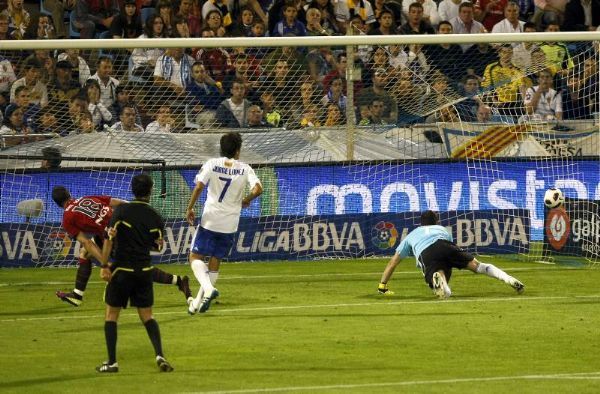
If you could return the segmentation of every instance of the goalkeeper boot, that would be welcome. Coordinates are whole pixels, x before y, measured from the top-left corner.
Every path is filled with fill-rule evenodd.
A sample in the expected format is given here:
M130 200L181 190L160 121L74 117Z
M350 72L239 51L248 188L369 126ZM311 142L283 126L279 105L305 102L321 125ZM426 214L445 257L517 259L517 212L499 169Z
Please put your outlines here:
M119 371L118 363L116 362L112 364L109 364L109 362L103 362L101 365L96 367L96 371L100 373L115 373Z
M161 373L162 372L172 372L174 369L170 364L164 357L158 356L156 358L157 365Z
M436 296L441 299L445 299L451 297L451 291L448 285L444 276L439 272L434 272L432 279L432 283L433 291Z
M180 277L180 279L177 284L179 290L183 293L187 300L192 297L192 293L190 288L189 285L189 277L187 276L183 276L185 277Z
M199 313L204 313L209 309L211 302L219 296L219 293L217 289L213 289L213 291L207 296L203 297L198 310Z
M518 294L522 294L524 292L525 288L524 284L517 279L513 277L512 276L509 280L509 284Z
M68 303L76 307L80 306L82 302L82 296L78 294L73 292L69 292L67 293L60 290L56 292L56 296L63 301Z

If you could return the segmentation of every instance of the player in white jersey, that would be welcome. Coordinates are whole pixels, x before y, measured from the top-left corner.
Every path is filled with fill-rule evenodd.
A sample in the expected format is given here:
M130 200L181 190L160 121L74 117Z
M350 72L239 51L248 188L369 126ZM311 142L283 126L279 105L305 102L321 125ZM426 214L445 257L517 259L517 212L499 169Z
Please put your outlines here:
M429 210L422 213L421 218L421 226L410 232L397 248L395 254L390 260L382 275L378 290L382 294L393 294L388 288L387 284L399 262L410 255L414 255L417 261L417 265L422 271L426 282L436 295L442 299L450 297L451 291L448 285L453 268L466 269L478 274L484 274L502 281L514 288L519 294L524 291L523 283L493 265L480 262L471 255L452 242L452 237L444 227L438 225L439 217L435 212Z
M219 274L220 261L227 256L233 244L233 235L237 232L241 209L250 205L251 201L262 194L262 186L253 169L247 164L239 161L242 142L241 134L236 132L223 135L220 140L220 148L222 157L208 160L202 167L195 179L195 187L190 198L186 213L187 221L193 226L195 221L194 205L205 187L209 188L200 223L196 230L192 243L189 260L193 271L201 286L196 298L188 298L188 311L191 315L197 312L203 313L207 311L212 300L219 296L219 291L214 287ZM246 186L250 188L250 193L244 197L243 194Z

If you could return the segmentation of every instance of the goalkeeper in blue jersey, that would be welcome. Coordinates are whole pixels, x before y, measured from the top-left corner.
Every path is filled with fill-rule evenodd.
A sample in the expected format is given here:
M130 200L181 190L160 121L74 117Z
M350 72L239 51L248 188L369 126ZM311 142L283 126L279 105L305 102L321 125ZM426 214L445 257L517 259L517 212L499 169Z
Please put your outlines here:
M429 210L422 213L421 218L421 226L411 231L398 247L394 255L390 260L383 273L378 289L380 294L393 294L388 288L388 283L396 267L402 259L412 255L416 256L417 266L422 270L426 282L438 298L443 299L451 297L451 291L448 285L453 268L466 269L478 274L484 274L507 283L519 293L523 292L525 286L520 281L493 265L480 262L455 244L445 227L438 225L439 218L436 212Z

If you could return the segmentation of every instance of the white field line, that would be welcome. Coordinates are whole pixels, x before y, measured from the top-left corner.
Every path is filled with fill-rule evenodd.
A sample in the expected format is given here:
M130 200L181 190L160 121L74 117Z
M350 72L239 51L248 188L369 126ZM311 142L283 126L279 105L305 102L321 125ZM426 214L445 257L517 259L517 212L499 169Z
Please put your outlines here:
M382 271L374 272L344 273L303 274L260 275L219 276L219 281L228 280L244 280L267 279L271 278L275 279L286 278L304 278L327 277L362 276L379 276L383 271L384 266L382 266ZM68 281L51 281L29 282L18 282L12 283L8 282L0 283L0 287L19 286L46 285L73 285L73 280ZM547 271L554 270L576 270L579 268L563 267L516 267L504 269L505 272L511 272L541 270ZM394 273L395 276L400 275L422 275L418 268L414 271L398 272ZM88 285L106 284L103 281L89 281ZM193 279L193 274L190 272L190 279Z
M600 299L600 294L595 295L573 296L555 296L551 297L537 296L521 296L489 298L483 297L478 298L438 300L437 299L427 300L414 300L375 302L349 303L327 304L295 305L288 305L264 307L235 308L219 310L211 309L210 315L227 315L231 313L248 312L262 312L290 310L312 309L321 308L328 309L379 306L389 306L423 304L450 304L471 303L480 302L485 303L523 301L548 301L576 299ZM98 314L90 315L72 315L2 319L0 323L41 321L56 320L97 319L104 314L100 311ZM182 303L182 310L176 311L167 311L161 312L153 311L153 315L182 315L187 314L187 306ZM133 311L122 311L121 316L128 318L137 319L138 315ZM200 315L189 318L202 318Z
M203 391L195 393L212 394L238 394L253 393L276 392L301 391L342 390L347 389L381 388L390 387L402 387L424 385L444 385L448 384L471 383L501 381L524 380L600 380L600 372L589 372L587 373L571 373L551 374L529 375L506 376L486 377L461 378L434 380L421 380L356 384L323 385L321 386L297 386L249 389L214 391Z

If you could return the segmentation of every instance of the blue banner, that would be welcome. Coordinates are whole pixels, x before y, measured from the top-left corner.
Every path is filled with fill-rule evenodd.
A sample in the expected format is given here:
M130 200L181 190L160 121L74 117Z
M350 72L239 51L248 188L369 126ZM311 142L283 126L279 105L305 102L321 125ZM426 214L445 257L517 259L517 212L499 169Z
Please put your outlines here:
M420 212L407 213L322 215L318 217L290 215L242 219L228 260L237 261L284 259L291 260L315 258L340 257L354 258L358 257L391 255L402 239L419 224ZM530 225L529 212L524 210L497 210L493 211L471 211L445 212L441 214L441 224L447 227L458 245L469 251L481 253L528 253L530 238ZM75 262L79 252L79 244L70 239L58 223L42 225L21 224L0 224L1 243L0 252L2 267L71 264ZM195 229L183 221L167 222L164 236L166 248L160 253L153 254L154 262L186 262Z

